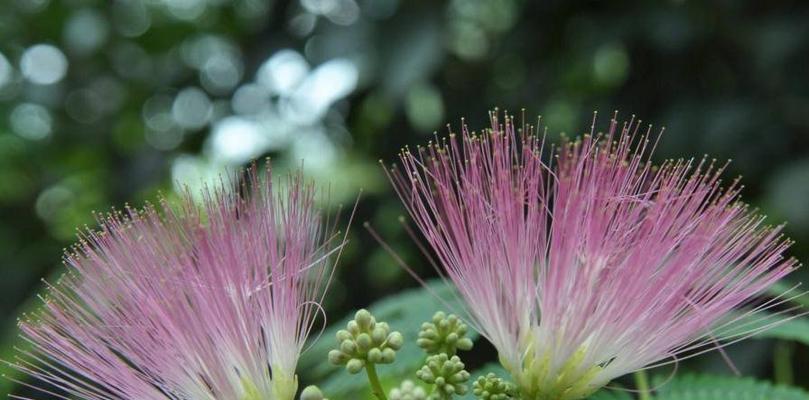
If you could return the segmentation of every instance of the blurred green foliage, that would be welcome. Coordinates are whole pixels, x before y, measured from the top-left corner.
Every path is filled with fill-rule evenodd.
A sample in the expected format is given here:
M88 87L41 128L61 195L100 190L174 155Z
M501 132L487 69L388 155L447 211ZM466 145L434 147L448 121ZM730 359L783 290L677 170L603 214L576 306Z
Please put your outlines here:
M656 398L660 400L717 400L746 398L755 399L782 400L809 400L809 393L799 389L776 385L747 378L709 376L711 375L698 375L684 374L663 385L665 378L657 379L661 386Z
M593 109L609 114L615 109L667 128L657 158L702 156L732 159L727 176L744 175L745 198L771 216L771 222L790 221L786 233L798 242L791 252L803 260L809 253L809 12L805 1L688 1L632 2L492 0L409 1L399 0L6 0L0 8L0 290L0 356L10 359L17 315L35 306L41 278L59 273L62 248L72 243L75 227L94 223L92 211L139 204L183 185L195 186L262 156L271 156L278 171L303 165L310 177L330 184L333 204L352 203L363 188L356 221L369 220L403 258L425 277L433 273L396 220L403 211L387 186L376 160L395 161L400 146L425 142L434 131L465 116L472 127L484 127L491 107L542 115L552 141L561 132L576 134L588 128ZM415 283L356 226L326 308L336 317ZM727 349L743 373L772 379L773 341L766 340ZM681 369L728 373L719 356L712 355L685 362ZM805 365L809 360L807 346L790 346L785 365ZM808 387L809 371L796 371L795 382ZM491 350L479 360L469 360L475 366L495 359ZM0 391L8 391L14 383L3 381Z

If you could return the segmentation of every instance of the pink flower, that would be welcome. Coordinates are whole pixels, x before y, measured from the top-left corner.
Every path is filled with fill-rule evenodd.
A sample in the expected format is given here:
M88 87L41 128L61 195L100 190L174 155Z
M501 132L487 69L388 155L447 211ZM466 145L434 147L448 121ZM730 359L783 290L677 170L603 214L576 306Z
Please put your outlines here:
M476 135L464 126L462 132L413 151L406 149L401 153L401 165L389 174L410 215L432 248L444 273L453 281L466 303L470 321L498 350L501 360L529 399L582 399L614 378L647 367L721 339L744 337L730 311L750 303L757 294L796 268L796 261L781 256L791 243L780 236L781 227L764 227L762 218L738 200L739 184L720 189L721 169L704 161L676 160L654 167L649 161L653 146L634 119L620 127L613 118L608 133L565 142L556 152L554 163L543 162L543 140L533 136L531 127L516 128L511 116L502 121L493 113L491 129Z
M245 175L245 183L231 190L224 185L204 190L202 205L196 204L187 192L178 208L162 201L159 207L148 206L142 211L113 212L101 221L100 231L87 231L66 258L70 270L50 291L43 311L21 323L24 338L33 344L34 350L18 356L16 367L41 381L37 388L55 387L70 395L89 400L115 399L240 400L292 400L298 385L294 368L333 272L328 258L344 246L334 241L333 231L323 225L314 203L315 190L298 175L290 177L281 191L273 188L269 168L262 177L255 168ZM60 399L67 396L50 393Z

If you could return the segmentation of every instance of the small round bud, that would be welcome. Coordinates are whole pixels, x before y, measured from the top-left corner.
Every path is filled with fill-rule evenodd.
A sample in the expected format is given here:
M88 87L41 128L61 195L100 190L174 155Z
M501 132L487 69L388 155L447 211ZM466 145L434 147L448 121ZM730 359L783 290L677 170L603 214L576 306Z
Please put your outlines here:
M365 363L363 360L359 359L353 358L346 363L346 369L349 373L354 374L356 374L360 372L364 367Z
M340 345L340 349L343 353L350 354L354 353L357 349L357 345L354 341L350 339L347 339L342 341Z
M378 326L373 329L371 336L372 340L375 345L379 345L383 343L385 340L388 333L386 330L379 326Z
M337 341L340 342L347 340L353 339L353 336L349 331L345 330L339 330L336 335Z
M394 350L399 350L403 345L404 340L402 335L400 332L394 331L388 335L387 340L388 345Z
M371 337L366 333L362 333L357 336L356 341L359 350L367 352L371 347L373 343Z
M354 319L358 325L361 330L367 330L372 327L373 321L374 323L374 319L371 314L371 313L364 309L360 309L355 315Z
M472 349L473 347L473 343L471 339L464 337L458 340L455 344L457 349L467 351Z
M307 386L302 392L300 396L300 400L326 400L323 395L319 388L315 386Z
M339 350L331 350L328 355L329 362L335 365L341 365L347 362L351 357Z
M386 349L382 350L379 363L386 364L390 364L394 362L396 354L394 350L390 348L384 348Z
M443 320L446 318L446 314L444 312L440 311L439 311L435 313L432 319L432 322L435 324L440 324L442 320Z
M382 351L381 351L377 348L373 348L368 352L367 356L367 360L372 363L380 363L382 360Z

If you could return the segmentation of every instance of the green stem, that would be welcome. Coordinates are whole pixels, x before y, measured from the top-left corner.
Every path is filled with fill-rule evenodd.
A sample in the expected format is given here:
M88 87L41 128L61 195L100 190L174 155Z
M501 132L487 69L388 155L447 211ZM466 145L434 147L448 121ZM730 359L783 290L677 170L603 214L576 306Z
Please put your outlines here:
M648 378L647 374L645 370L642 370L635 372L634 376L639 399L640 400L652 400L650 393Z
M372 391L373 394L380 400L387 400L384 390L379 380L375 367L375 363L367 363L365 368Z
M792 343L788 342L780 341L776 343L773 356L773 362L774 376L776 383L788 385L792 385L794 382L794 374L792 366Z

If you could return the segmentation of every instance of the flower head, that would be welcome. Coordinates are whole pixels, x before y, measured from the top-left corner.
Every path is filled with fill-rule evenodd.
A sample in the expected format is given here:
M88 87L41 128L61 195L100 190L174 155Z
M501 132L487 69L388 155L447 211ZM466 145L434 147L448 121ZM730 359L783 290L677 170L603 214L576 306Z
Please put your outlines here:
M282 191L273 188L269 167L263 176L254 169L247 173L241 185L230 189L224 185L204 191L201 207L187 193L178 208L162 200L159 207L149 206L141 211L114 212L102 219L100 230L84 232L79 243L65 256L69 271L49 291L43 311L20 323L24 338L33 344L34 350L19 355L16 368L63 392L86 400L130 399L223 400L291 400L297 390L296 365L305 340L310 331L332 272L329 256L342 248L314 205L315 189L298 175L290 176Z
M723 190L719 185L722 169L706 161L676 160L653 166L649 160L653 147L648 131L641 135L634 119L620 126L614 118L606 134L589 134L580 139L565 142L555 151L554 162L545 162L543 141L532 134L533 127L516 128L511 116L502 121L492 113L492 128L478 134L467 129L414 150L403 149L400 166L391 170L390 177L408 211L434 251L442 270L454 283L465 300L471 324L497 348L503 365L511 372L525 398L548 400L583 398L616 377L649 366L719 339L730 339L730 311L745 304L796 267L796 262L781 255L791 243L780 236L780 227L765 227L762 218L737 199L740 187L736 181Z

